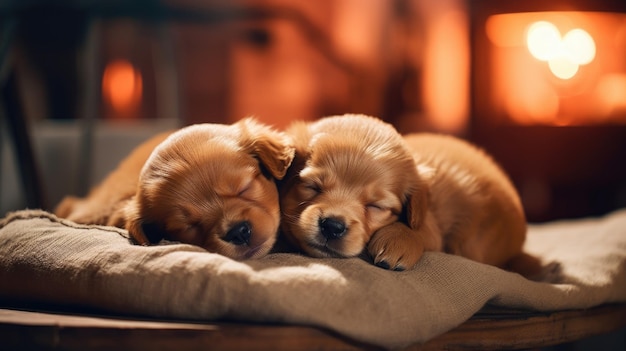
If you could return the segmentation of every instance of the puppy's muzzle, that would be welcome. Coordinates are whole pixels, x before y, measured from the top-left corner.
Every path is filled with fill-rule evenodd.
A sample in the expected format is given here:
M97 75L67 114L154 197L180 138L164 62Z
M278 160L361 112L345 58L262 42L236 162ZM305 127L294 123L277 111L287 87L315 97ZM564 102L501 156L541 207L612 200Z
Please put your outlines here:
M251 236L251 224L247 221L242 221L242 222L235 223L222 239L227 242L231 243L235 245L240 245L249 244Z
M318 224L321 232L324 237L329 240L339 239L345 235L347 231L347 227L343 221L335 218L329 217L320 218Z

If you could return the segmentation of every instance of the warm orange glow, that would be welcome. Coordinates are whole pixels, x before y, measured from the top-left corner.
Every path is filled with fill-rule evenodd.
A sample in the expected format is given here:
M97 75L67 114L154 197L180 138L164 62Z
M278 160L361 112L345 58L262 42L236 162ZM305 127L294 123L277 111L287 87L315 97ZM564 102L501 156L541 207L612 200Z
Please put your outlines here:
M589 33L582 29L577 28L570 31L565 35L562 42L565 49L565 53L569 60L580 65L585 65L590 63L595 57L596 51L595 42Z
M551 72L558 78L566 80L572 78L577 73L579 69L579 65L577 63L573 62L567 58L562 56L548 60L548 66Z
M450 133L459 133L465 128L467 121L467 112L469 108L469 89L467 83L469 79L469 45L466 34L468 25L466 15L458 9L452 8L445 11L441 11L432 14L429 20L430 28L424 48L424 79L423 86L424 102L426 114L434 127L439 130Z
M527 45L530 52L536 59L543 61L548 61L554 58L558 57L558 53L561 42L561 36L557 27L552 23L545 21L539 21L534 23L529 27L526 39Z
M530 25L527 33L526 40L528 48L532 56L541 61L547 61L550 71L558 78L566 80L575 76L579 69L579 65L585 65L591 62L595 56L595 43L592 37L585 30L578 28L571 30L562 38L558 28L550 22L546 21L538 21Z
M601 78L596 89L596 95L601 103L598 107L601 112L610 113L617 112L622 113L626 113L626 74L607 74Z
M134 117L133 115L140 103L142 98L142 78L140 72L129 62L125 60L116 60L107 64L105 68L102 80L102 93L104 98L115 112L115 116L120 117Z
M618 13L568 11L564 12L536 12L501 14L489 17L485 24L485 33L490 45L489 56L489 98L497 114L508 121L525 125L582 125L602 123L626 124L626 19L626 15Z

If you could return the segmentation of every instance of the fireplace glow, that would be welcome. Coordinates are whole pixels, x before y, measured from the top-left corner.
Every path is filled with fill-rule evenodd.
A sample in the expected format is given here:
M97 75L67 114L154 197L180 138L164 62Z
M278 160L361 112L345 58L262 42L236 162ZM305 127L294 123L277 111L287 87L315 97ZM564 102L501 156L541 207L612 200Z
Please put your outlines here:
M483 86L487 95L485 100L494 112L493 117L503 122L525 125L543 125L564 126L605 124L626 124L626 15L622 13L565 11L561 12L526 12L489 15L484 26L487 42L485 73L483 75Z
M143 86L142 77L138 69L132 65L128 60L115 60L107 64L104 71L102 81L102 91L103 97L108 104L113 113L111 117L124 118L129 118L136 117L136 113L141 102Z
M557 78L564 79L571 79L578 71L580 65L585 65L589 63L594 59L596 50L594 41L590 34L584 30L579 28L573 29L568 32L562 37L557 27L552 23L545 21L538 21L530 25L527 33L526 40L528 48L533 57L541 61L546 61L550 70Z

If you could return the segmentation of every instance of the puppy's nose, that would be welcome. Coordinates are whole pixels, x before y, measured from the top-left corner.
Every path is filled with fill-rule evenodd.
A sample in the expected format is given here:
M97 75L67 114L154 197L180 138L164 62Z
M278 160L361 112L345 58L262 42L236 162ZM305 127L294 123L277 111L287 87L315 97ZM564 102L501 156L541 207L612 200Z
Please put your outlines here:
M251 236L251 230L250 223L246 221L241 222L237 223L231 227L231 228L222 239L235 245L249 244Z
M324 218L320 218L318 223L321 232L324 237L330 240L335 239L341 238L346 232L346 226L344 222L335 218L328 217Z

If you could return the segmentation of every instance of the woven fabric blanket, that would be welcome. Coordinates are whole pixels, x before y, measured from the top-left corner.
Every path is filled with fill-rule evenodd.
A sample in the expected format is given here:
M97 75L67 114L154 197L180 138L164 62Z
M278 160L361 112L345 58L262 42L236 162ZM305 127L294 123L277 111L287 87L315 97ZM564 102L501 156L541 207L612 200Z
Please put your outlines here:
M527 251L540 257L555 270L545 275L545 281L536 282L497 268L443 253L426 253L414 270L400 272L385 271L360 259L318 259L283 253L272 254L262 259L239 262L186 244L173 244L144 247L131 244L126 231L110 227L78 225L43 211L27 210L8 214L0 223L0 299L94 307L111 312L155 317L206 320L225 319L280 322L324 327L361 341L389 348L396 348L428 340L461 324L486 304L543 311L586 308L605 303L626 301L626 210L618 211L604 217L555 222L530 226L526 245Z

